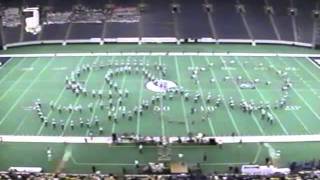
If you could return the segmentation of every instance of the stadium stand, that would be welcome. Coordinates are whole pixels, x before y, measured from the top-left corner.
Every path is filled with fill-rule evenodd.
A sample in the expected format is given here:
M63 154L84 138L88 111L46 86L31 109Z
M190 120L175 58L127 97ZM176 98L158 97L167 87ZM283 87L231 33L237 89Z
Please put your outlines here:
M300 1L293 1L293 7L296 7L297 9L296 21L297 27L297 41L304 42L311 42L312 40L312 35L314 20L312 16L312 11L315 10L316 4L316 2L315 1L311 1L308 3L303 3Z
M196 38L211 37L210 33L210 29L208 21L208 19L206 16L203 5L200 1L186 0L187 1L181 0L180 1L176 1L180 8L179 12L175 14L177 14L178 28L181 38Z
M271 14L274 19L274 20L279 32L280 40L290 41L294 41L294 37L293 32L291 20L290 16L288 16L289 12L287 7L289 7L289 1L285 1L268 0L268 6L272 7L272 12Z
M41 33L37 35L24 32L23 14L19 10L19 3L5 1L2 16L3 33L6 38L3 38L3 44L9 44L21 42L46 41L59 40L59 42L66 40L87 40L89 43L91 38L98 38L103 39L108 38L135 37L133 38L154 37L167 37L181 39L192 38L190 39L211 38L218 40L277 40L308 43L314 45L318 42L319 27L318 19L314 18L312 14L316 13L317 2L313 0L307 2L283 0L283 1L268 0L264 1L246 0L237 1L233 0L228 1L216 0L195 1L189 0L183 2L179 0L173 1L159 1L155 0L141 1L129 1L123 0L110 3L99 1L92 3L77 1L64 2L64 7L59 6L55 1L42 2L37 0L30 2L26 0L25 4L31 6L41 5L41 21L43 25L43 29ZM226 23L224 17L228 16L228 23Z
M276 37L271 24L265 12L264 5L264 4L259 1L251 0L242 0L244 1L239 1L244 5L245 11L245 17L247 21L251 31L254 39L276 39Z
M99 38L101 37L102 27L102 23L91 23L87 24L81 23L72 23L72 27L70 31L70 37L69 35L68 39L86 39L95 38Z
M176 179L210 179L221 180L219 179L229 180L240 179L238 180L251 179L316 179L320 178L320 172L317 170L307 171L309 170L301 170L293 174L287 175L276 174L271 176L253 175L240 175L242 174L232 172L223 174L214 173L206 175L200 174L202 173L197 172L190 174L167 174L149 175L145 174L133 175L135 174L130 175L126 175L122 176L110 174L102 175L104 174L73 174L55 173L57 174L51 173L31 173L23 172L21 173L12 171L10 172L0 172L0 178L3 179L105 179L109 180L122 179L130 180L137 179L161 179L165 180Z
M68 25L69 24L48 24L43 27L43 34L41 40L60 40L64 39L65 35Z
M219 39L247 39L250 37L249 36L242 22L241 17L237 12L235 7L236 1L232 0L228 1L212 0L211 2L213 5L213 11L212 15L215 26L217 31L217 35ZM228 23L226 23L224 18L220 18L227 16L228 16Z
M142 18L140 14L139 7L138 8L139 2L137 1L127 1L121 0L123 1L117 1L110 5L113 7L108 9L105 22L106 26L104 38L109 38L130 37L139 37L139 29L138 25Z
M175 36L174 32L173 19L171 12L170 6L170 2L168 1L163 1L151 0L147 2L147 6L145 11L141 14L143 21L143 32L142 36L147 37L173 37Z

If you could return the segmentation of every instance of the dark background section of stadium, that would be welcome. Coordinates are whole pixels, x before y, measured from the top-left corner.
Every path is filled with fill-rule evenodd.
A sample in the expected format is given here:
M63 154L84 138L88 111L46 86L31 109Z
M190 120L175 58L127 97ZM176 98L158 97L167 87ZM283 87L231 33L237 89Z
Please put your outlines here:
M43 24L42 31L36 35L24 32L23 19L16 15L15 16L17 23L13 26L9 26L4 24L2 29L4 38L2 40L3 44L31 41L64 40L68 40L97 38L142 37L174 37L179 39L196 38L233 39L266 40L274 40L291 41L314 44L320 44L320 26L319 19L313 17L313 13L317 10L320 4L318 0L309 0L305 1L299 0L225 0L119 0L113 1L109 0L1 0L2 11L9 8L33 7L36 6L40 7L41 22L48 22L47 13L70 13L65 21L57 23L49 23ZM79 18L83 12L88 12L88 8L90 12L100 13L107 19L100 19L97 17L98 22L78 23ZM266 10L267 5L272 8L272 14L270 17ZM245 12L242 16L238 10L239 5L243 7ZM289 11L290 8L295 9L296 13L292 16ZM124 15L120 13L129 10L132 15ZM173 14L173 4L178 6L174 9L178 10ZM75 5L81 5L80 9L76 10ZM206 8L206 4L210 6L211 12Z

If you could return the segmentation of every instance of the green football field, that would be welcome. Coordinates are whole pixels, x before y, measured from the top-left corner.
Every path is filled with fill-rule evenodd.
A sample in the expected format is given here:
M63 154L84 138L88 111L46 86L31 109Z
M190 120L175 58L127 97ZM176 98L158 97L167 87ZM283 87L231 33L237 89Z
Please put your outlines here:
M245 136L284 135L311 135L320 133L319 123L320 119L319 105L320 73L319 67L307 57L255 56L249 54L245 56L230 56L164 55L96 56L12 57L0 68L0 135L42 136L87 136L91 133L95 136L109 136L113 133L122 134L136 134L144 136L186 136L190 134L204 133L208 136L229 136L233 134ZM144 163L157 160L157 148L153 146L146 147L145 153L141 156L134 145L121 146L70 144L20 143L2 143L0 147L0 168L4 170L11 166L41 166L50 171L63 169L69 172L90 171L90 165L96 165L104 171L120 172L122 166L126 166L130 169L134 160L139 159ZM286 146L301 148L302 143L287 144L283 143L269 145L251 144L237 145L226 145L223 151L213 146L172 146L173 160L177 153L184 152L186 162L193 165L200 161L204 152L209 152L208 161L200 165L207 171L214 169L221 170L231 165L255 163L263 163L265 157L270 156L270 151L276 150L286 151ZM145 86L150 81L142 72L147 72L156 79L162 79L174 82L179 90L183 89L183 93L172 91L164 93L152 91ZM82 73L76 79L88 92L87 97L81 92L78 96L66 87L66 77L70 78L72 73L78 70ZM108 72L112 72L111 81L123 92L128 91L128 96L122 95L105 81L105 77ZM38 99L41 103L41 110L46 118L47 124L40 119L35 109L35 103ZM52 147L55 159L48 161L45 154L46 147ZM285 153L278 163L284 166L290 160ZM253 108L252 113L240 107L243 102ZM149 105L140 112L135 113L136 108L145 103ZM61 165L63 157L69 150L73 154ZM263 118L262 109L271 116L270 120ZM115 72L126 67L133 68L128 72ZM314 149L319 148L318 143L307 143ZM287 90L282 89L286 81L291 84ZM311 153L306 159L312 159L316 155ZM280 102L285 98L285 104L280 107ZM39 155L38 160L33 161L35 155ZM82 111L73 109L82 106ZM94 90L97 93L95 97L91 94ZM91 70L83 70L87 65ZM297 159L303 160L304 155ZM241 52L247 52L245 47ZM14 53L20 53L18 48ZM101 97L97 94L102 92ZM234 104L233 109L230 104Z

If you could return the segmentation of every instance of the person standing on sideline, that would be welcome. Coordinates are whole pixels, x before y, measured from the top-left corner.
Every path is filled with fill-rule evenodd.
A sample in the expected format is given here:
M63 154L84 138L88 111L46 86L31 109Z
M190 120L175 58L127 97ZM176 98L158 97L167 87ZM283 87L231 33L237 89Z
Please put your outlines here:
M143 147L142 143L140 143L138 149L139 147L139 152L141 155L143 151Z

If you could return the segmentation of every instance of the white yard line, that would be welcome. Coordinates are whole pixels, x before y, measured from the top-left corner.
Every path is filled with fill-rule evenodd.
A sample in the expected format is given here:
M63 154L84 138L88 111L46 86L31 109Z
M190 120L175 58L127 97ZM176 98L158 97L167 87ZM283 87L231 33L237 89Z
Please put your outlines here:
M316 75L313 74L315 73L313 73L301 63L295 58L294 59L296 63L297 64L301 67L313 78L317 81L320 82L320 81ZM315 90L309 83L302 79L302 78L295 70L295 74L303 81L306 86L308 86L308 90L309 88L315 96L316 94L316 96L320 101L320 97L318 96L318 92L316 91ZM308 60L312 62L314 61ZM317 67L319 67L318 65Z
M262 145L258 143L257 145L258 145L257 153L256 154L253 161L251 162L254 164L258 163L258 159L261 153L262 147Z
M309 109L317 118L320 122L320 117L315 111L312 107L303 97L300 93L293 88L292 89L305 104ZM306 86L307 84L303 79L302 81ZM297 74L296 75L297 77Z
M239 131L237 124L236 126L235 120L230 110L225 102L224 100L223 103L226 108L228 115L231 120L231 122L233 125L235 129L237 134L240 135L241 135L240 130ZM219 93L222 95L224 95L222 91L222 89L220 85L217 81L214 82L216 83ZM217 78L213 70L209 68L210 71L212 76L215 78L213 79L217 79ZM209 64L210 63L207 57L205 57L206 61Z
M97 99L93 108L93 110L92 114L90 118L90 124L92 124L93 119L96 113L98 103L102 101L101 100L100 98L98 99ZM104 90L107 84L106 85L106 81L103 81L101 88L100 87L100 91L102 87L102 90ZM86 132L87 137L88 136L90 131L89 128ZM113 63L114 57L114 56L112 56L111 60ZM122 90L122 85L121 88ZM118 110L118 107L117 108Z
M161 96L160 103L160 112L161 124L161 128L162 136L165 137L165 128L163 114L163 109L162 111L163 103L163 96ZM158 58L158 63L161 65L162 64L161 57L160 55ZM163 78L161 72L160 75L161 79Z
M16 80L15 81L5 92L6 93L4 93L0 96L0 100L1 102L10 91L11 93L12 88L13 90L15 86L20 83L20 82L25 75L27 71L23 71L23 72L20 77ZM39 59L38 57L37 60L35 60L28 66L32 67L35 63Z
M59 102L62 97L62 96L64 93L66 89L64 84L63 83L63 87L54 103L55 107L56 106L58 102ZM44 127L44 123L42 123L37 133L38 136L41 135L42 131ZM81 65L85 57L81 57L80 61L78 62L76 67L80 67L78 66ZM50 108L49 114L48 112L47 117L48 119L53 112ZM60 81L63 82L63 80Z
M313 77L316 81L320 82L320 78L317 76L312 72L302 63L296 58L294 58L294 60L296 63L297 64L301 67ZM315 64L311 59L307 58L307 61L312 63L315 67L319 68L319 65Z
M310 134L311 133L309 129L307 127L303 122L304 121L300 121L302 120L296 115L297 114L293 111L292 110L293 114L302 126L303 126L304 130ZM268 60L269 64L270 64L270 63ZM273 63L272 65L274 65Z
M17 66L21 65L19 64L25 60L25 58L20 59L22 60L18 60L19 62L10 69L9 72L8 72L1 78L0 83L1 85L5 79L11 74L11 72L17 68L19 67ZM14 61L10 59L9 61L8 59L9 62L6 62L3 66L2 65L0 69L6 68L4 67L10 62L12 61Z
M294 112L296 111L292 111L293 115L296 117L299 122L303 127L305 130L306 131L310 134L311 134L311 132L308 128L303 122L299 116ZM281 60L281 57L278 58L280 58L280 62L283 62L286 66L287 68L287 63L286 65L285 61ZM297 75L295 71L296 76L298 76L298 73ZM269 59L268 62L270 62Z
M251 116L255 122L259 130L262 135L265 135L265 133L259 122L254 114L252 112ZM236 83L232 80L232 81L234 84L242 99L245 99L245 97ZM228 68L226 67L225 63L223 63L224 59L221 57L219 57L221 61L221 64L222 62L229 75L230 76L232 76L232 74Z
M60 135L60 136L64 136L65 130L71 119L74 112L73 110L69 115L66 121L65 126L61 134ZM92 74L93 70L91 70L88 75L84 84L87 85L90 78ZM80 96L76 98L76 100L73 105L74 106L78 104L81 98L81 96ZM94 61L95 62L92 62L97 64L100 58L101 57L97 57Z
M208 110L208 108L204 99L204 95L203 90L201 86L201 85L200 81L197 85L199 92L200 90L201 97L200 95L202 102L203 106L205 107L206 111L205 113L209 113ZM213 126L211 118L208 115L208 123L213 137L215 135L215 131ZM192 65L192 67L196 67L194 65L194 62L192 56L190 56L190 61Z
M189 123L187 117L185 106L185 105L183 101L183 97L180 98L181 101L183 112L185 124L185 126L187 133L190 133ZM179 68L177 60L177 59L176 55L174 58L176 71L178 83L181 87L181 81Z
M27 120L28 116L25 116L20 122L18 126L16 127L18 128L14 131L13 135L17 135L17 134L20 130L21 129L23 124L24 124L26 118Z
M141 74L141 81L139 95L139 107L141 104L143 95L142 92L143 94L144 80L144 76L145 75ZM136 131L136 135L140 135L140 130L141 130L140 126L141 116L140 118L140 113L138 113L137 116L137 122ZM143 62L146 63L149 61L145 59L145 56L143 56Z
M1 65L3 66L0 66L0 70L7 66L8 66L8 65L12 60L13 62L13 58L12 57L8 57L10 58L5 62L6 63ZM15 66L19 64L20 62L19 63L15 65ZM23 57L23 59L24 59L24 58Z
M122 91L124 88L124 87L127 76L125 73L124 76L123 76L120 88ZM112 127L112 131L110 132L115 133L116 123L117 122L113 122ZM115 114L117 116L119 109L119 104L117 101L117 104ZM127 59L125 60L128 60L128 56Z
M277 117L276 112L275 114L271 108L270 109L270 110L272 113L276 118L280 125L280 126L284 132L284 133L288 135L289 134L287 130L280 120L278 116ZM238 61L237 62L243 70L248 78L251 79L252 79L252 78L245 68L244 69L243 65L238 62L239 61L237 57L234 58ZM256 90L260 96L263 100L264 101L266 102L267 101L263 94L263 92L262 94L257 86Z
M30 83L28 87L19 95L18 99L16 99L14 103L7 112L1 120L0 123L0 127L2 124L7 118L12 111L22 99L25 95L37 81L37 78L38 80L40 76L41 78L41 75L49 66L53 61L53 59L51 59L42 69L33 80L32 83Z

